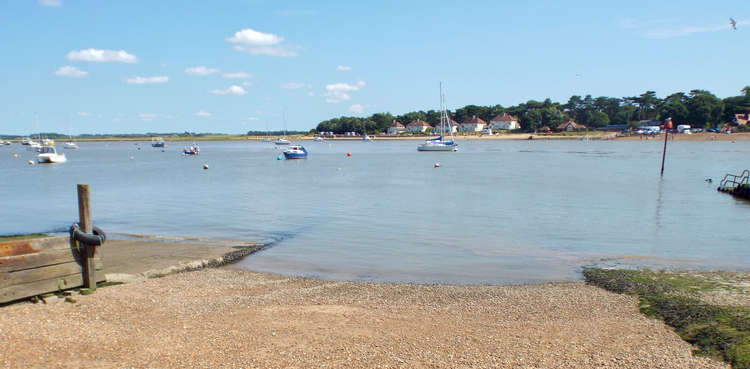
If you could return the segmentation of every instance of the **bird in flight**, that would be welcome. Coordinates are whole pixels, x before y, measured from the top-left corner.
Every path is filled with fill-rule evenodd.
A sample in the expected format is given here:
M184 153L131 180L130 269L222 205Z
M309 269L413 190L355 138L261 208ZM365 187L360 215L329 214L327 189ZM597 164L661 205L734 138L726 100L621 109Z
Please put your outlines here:
M731 27L736 31L737 30L736 25L736 21L732 18L730 17L729 19Z

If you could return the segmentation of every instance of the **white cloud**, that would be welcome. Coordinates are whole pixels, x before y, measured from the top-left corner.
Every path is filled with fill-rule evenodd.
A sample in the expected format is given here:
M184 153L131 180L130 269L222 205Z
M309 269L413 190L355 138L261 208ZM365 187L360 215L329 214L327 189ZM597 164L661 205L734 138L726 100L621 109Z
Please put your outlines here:
M206 118L210 118L212 115L212 113L204 111L203 109L202 109L195 113L196 116Z
M348 111L356 113L361 113L364 111L364 107L360 104L356 104L349 106Z
M257 117L248 117L247 120L250 121L256 121L260 119Z
M342 71L349 71L353 68L350 66L338 65L337 68L337 70Z
M224 90L215 89L210 91L209 92L213 94L220 95L226 95L230 94L235 95L243 95L247 94L247 92L243 87L236 85L231 85L231 86Z
M86 117L90 116L90 113L86 112L77 112L77 115L82 117Z
M152 113L140 113L138 116L141 120L146 121L151 121L157 117L158 117L158 114Z
M115 50L107 50L90 48L76 51L70 51L67 55L67 59L75 61L98 62L112 62L135 63L138 61L137 57L122 50L117 51Z
M59 0L38 0L38 3L43 6L48 7L57 7L62 6L62 2Z
M163 76L143 77L137 76L126 79L127 83L132 84L151 84L164 83L168 82L168 76Z
M309 84L305 83L293 82L289 82L281 85L281 88L288 89L292 89L311 88L313 87Z
M620 21L620 26L625 29L634 30L639 33L644 37L654 39L667 39L677 37L689 36L694 34L724 31L729 31L732 29L728 20L721 24L717 23L713 25L686 25L673 21L666 20L652 21L640 21L628 18ZM737 26L746 25L750 24L750 21L737 21Z
M234 79L246 79L254 77L252 76L254 75L244 72L236 72L232 73L226 73L222 74L223 78Z
M87 76L88 72L81 70L80 70L73 66L64 66L55 71L55 75L61 76L77 78L81 78Z
M203 66L199 66L195 67L190 67L185 69L185 73L196 76L204 76L216 73L217 73L221 70L214 68L210 68Z
M253 83L249 81L244 81L243 83L242 81L242 86L249 87L253 85Z
M251 46L262 46L275 45L283 41L284 38L273 34L260 32L250 28L246 28L236 32L232 37L226 39L229 43L241 44Z
M325 101L329 103L337 103L351 99L349 92L357 91L366 85L365 82L360 80L355 84L339 83L329 84L325 86L326 92L322 95L326 97Z
M297 56L296 51L292 50L285 46L279 44L283 42L284 38L274 34L257 31L250 28L246 28L236 32L233 36L226 39L227 42L235 44L234 49L238 51L247 52L254 55L268 55L286 57Z

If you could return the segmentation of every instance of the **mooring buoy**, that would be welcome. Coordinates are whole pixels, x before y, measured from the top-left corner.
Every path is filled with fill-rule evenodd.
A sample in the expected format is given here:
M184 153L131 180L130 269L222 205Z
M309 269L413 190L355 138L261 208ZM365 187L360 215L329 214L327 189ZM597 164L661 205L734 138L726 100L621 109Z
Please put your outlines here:
M280 155L278 155L277 158L277 160L282 160L282 156Z
M210 167L206 164L204 164L203 167L204 170L206 170Z
M29 160L28 163L30 165L34 165L35 164L33 160Z
M440 167L440 163L438 162L437 161L434 165L435 168L439 168Z

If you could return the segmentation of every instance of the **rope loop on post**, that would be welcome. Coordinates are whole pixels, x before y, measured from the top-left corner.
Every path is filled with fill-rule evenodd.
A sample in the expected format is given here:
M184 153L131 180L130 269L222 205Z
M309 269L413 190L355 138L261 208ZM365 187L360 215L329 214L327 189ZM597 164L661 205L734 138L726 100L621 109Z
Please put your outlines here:
M85 245L90 246L101 246L106 240L106 236L105 232L98 227L94 226L92 227L93 231L93 234L84 233L81 229L78 223L74 223L70 229L70 234L72 239Z

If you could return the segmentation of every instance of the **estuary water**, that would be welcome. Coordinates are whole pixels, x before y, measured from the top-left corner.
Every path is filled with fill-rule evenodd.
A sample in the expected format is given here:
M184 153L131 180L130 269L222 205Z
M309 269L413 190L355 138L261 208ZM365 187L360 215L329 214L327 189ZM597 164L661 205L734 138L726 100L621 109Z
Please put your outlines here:
M218 238L266 242L271 246L237 264L245 269L324 278L407 282L506 283L577 280L584 265L713 268L747 270L750 260L750 203L715 191L722 176L750 167L750 142L669 142L664 178L659 177L662 141L461 141L458 153L416 152L417 141L374 141L303 142L310 153L308 160L276 160L282 151L271 143L251 141L202 142L199 157L181 156L183 143L173 142L163 151L143 142L80 143L80 151L64 150L69 162L55 165L28 165L36 156L16 144L0 148L0 234L65 231L77 218L76 183L91 184L93 221L109 233Z

